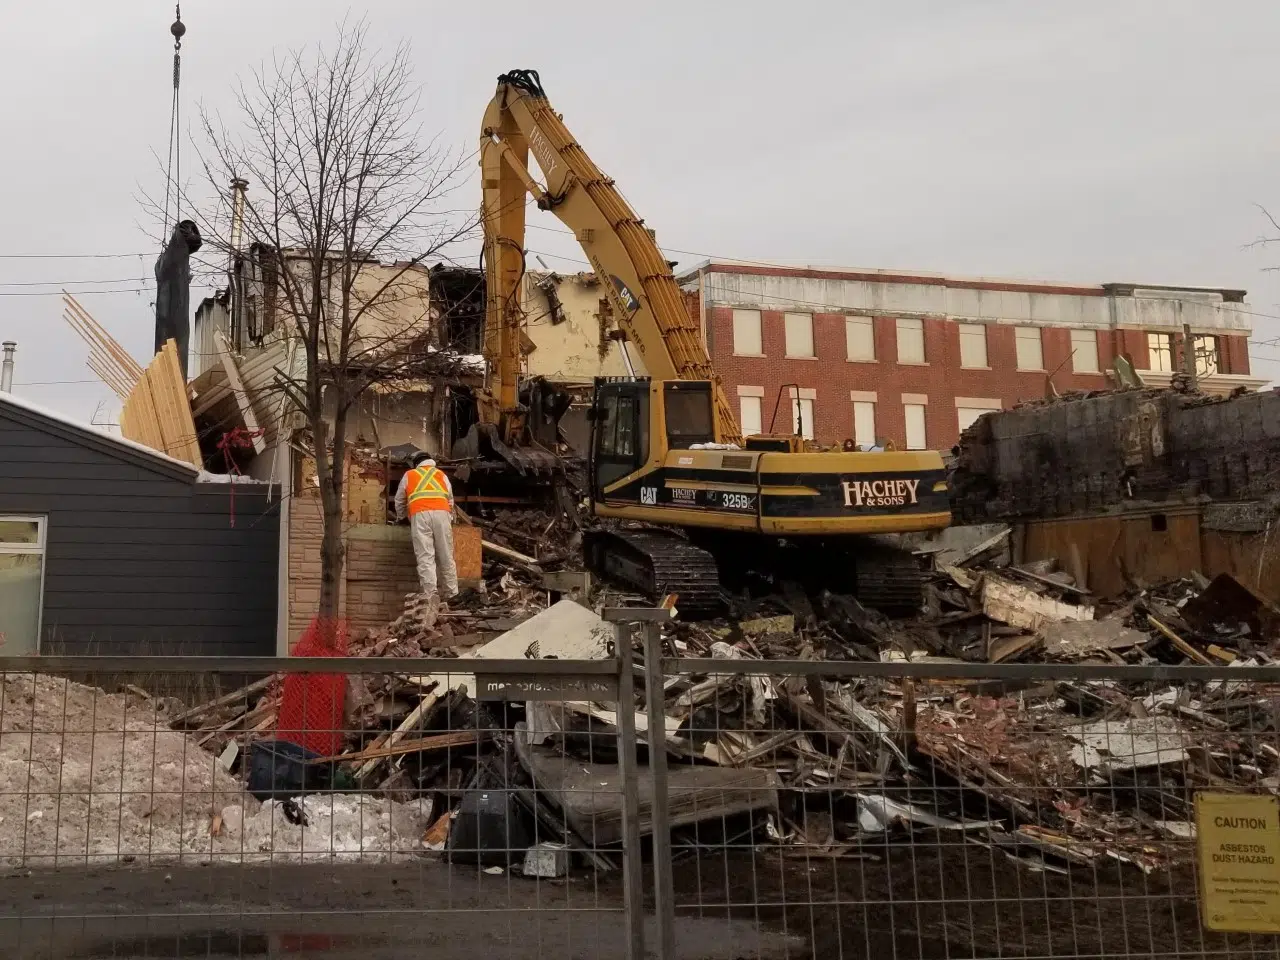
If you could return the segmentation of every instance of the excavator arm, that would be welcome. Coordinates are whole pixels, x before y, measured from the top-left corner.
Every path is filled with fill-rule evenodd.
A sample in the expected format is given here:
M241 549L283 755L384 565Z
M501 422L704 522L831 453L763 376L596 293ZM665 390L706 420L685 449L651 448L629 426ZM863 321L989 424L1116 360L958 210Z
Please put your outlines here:
M531 195L540 209L551 211L570 229L603 283L623 332L639 351L649 375L656 380L702 380L712 382L716 437L719 442L741 443L740 430L722 384L709 359L696 323L687 314L679 287L653 235L573 137L549 103L535 71L519 70L504 74L484 116L480 146L483 187L484 256L487 288L485 353L497 382L497 399L503 415L515 414L523 323L519 292L525 269L524 255L526 195ZM543 176L540 183L528 169L531 152Z

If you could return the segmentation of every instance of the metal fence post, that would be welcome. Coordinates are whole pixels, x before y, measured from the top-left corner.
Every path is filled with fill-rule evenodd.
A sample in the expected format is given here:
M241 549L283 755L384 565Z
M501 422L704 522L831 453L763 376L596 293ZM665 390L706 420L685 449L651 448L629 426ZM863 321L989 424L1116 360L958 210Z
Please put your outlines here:
M674 900L665 723L665 708L662 640L660 623L650 620L643 624L649 759L653 790L651 809L655 914L658 929L659 957L663 960L672 960L675 955L674 928Z
M618 750L620 770L622 775L624 895L624 908L627 933L624 957L628 960L645 960L643 870L639 815L639 797L635 719L634 665L632 647L633 625L624 621L615 624L615 646L619 673L617 713L618 721Z

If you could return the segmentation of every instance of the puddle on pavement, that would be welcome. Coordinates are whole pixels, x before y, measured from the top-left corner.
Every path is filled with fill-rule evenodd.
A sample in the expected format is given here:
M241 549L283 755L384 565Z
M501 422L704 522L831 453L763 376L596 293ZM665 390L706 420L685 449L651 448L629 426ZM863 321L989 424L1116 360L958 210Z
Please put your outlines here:
M292 954L310 954L352 947L371 947L385 945L386 937L319 933L255 933L236 931L217 930L175 934L160 934L148 936L125 936L102 940L66 955L73 960L118 960L125 957L186 958L277 956Z

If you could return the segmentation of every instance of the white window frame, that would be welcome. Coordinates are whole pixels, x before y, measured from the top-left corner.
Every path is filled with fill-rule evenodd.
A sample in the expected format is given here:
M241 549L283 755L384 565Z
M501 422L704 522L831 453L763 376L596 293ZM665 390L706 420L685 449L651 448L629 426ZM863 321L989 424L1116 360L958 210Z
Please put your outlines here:
M813 313L788 312L783 314L784 332L784 356L789 359L815 359L814 324ZM793 328L799 340L807 340L807 352L793 352ZM804 343L796 343L796 347L803 347ZM805 336L799 336L806 331ZM803 323L803 330L799 325Z
M8 521L37 524L37 539L35 543L10 543L0 542L0 554L9 555L40 555L40 575L39 598L35 643L35 652L40 653L43 624L43 608L45 596L45 583L47 568L47 559L46 548L48 519L46 515L6 514L0 516L0 522Z
M962 369L989 369L987 335L987 329L985 324L959 323L960 364Z
M798 418L801 424L801 438L812 441L815 437L816 388L803 388L789 387L788 392L791 401L790 420L785 433L792 435Z
M764 356L763 345L762 317L760 310L740 309L733 309L732 314L733 356L748 356L759 357ZM744 352L740 347L738 332L740 315L745 322L747 314L754 315L755 337L758 352Z
M987 413L1002 410L1004 404L997 398L983 398L955 397L955 403L957 414L957 425L961 434L981 416ZM963 422L966 414L973 414L968 423Z
M909 365L924 365L928 363L923 324L923 320L919 318L908 318L900 317L895 319L895 324L897 363ZM904 330L914 336L918 334L919 340L919 359L904 359Z
M1044 372L1043 333L1041 327L1031 326L1016 326L1015 331L1015 366L1018 371ZM1023 366L1023 344L1034 342L1037 359L1036 366Z
M1097 374L1101 373L1100 364L1100 354L1098 343L1097 330L1090 328L1071 328L1070 333L1071 357L1072 369L1073 373L1088 374ZM1092 339L1092 368L1080 367L1079 362L1079 348L1077 344L1077 336L1088 334Z
M852 403L853 409L853 440L860 447L874 447L876 443L876 401L868 399L854 399ZM869 438L859 436L859 413L860 409L866 415L869 411L870 421L869 425L871 434Z
M1154 332L1146 332L1148 362L1145 369L1154 372L1173 372L1174 362L1174 348L1173 337L1170 333ZM1155 364L1152 359L1158 355L1162 356L1165 362L1163 366Z
M875 362L877 358L876 349L874 316L851 315L846 317L846 357L849 362ZM855 339L861 335L854 332L865 330L869 337L869 355L857 355L866 352L855 349Z
M927 404L920 403L904 402L903 406L904 414L904 433L905 449L910 450L923 450L928 449ZM910 412L916 409L920 410L920 424L922 436L918 445L912 445Z
M1216 335L1208 334L1197 334L1192 336L1192 348L1194 352L1196 374L1200 377L1212 376L1220 372L1222 364L1222 349L1220 340ZM1209 357L1202 355L1201 348L1206 342L1213 347L1211 361Z
M739 400L741 426L743 437L758 435L763 432L762 413L763 399L761 395L740 393ZM746 409L749 403L754 405L756 424L756 428L754 432L748 429L748 419L746 415Z

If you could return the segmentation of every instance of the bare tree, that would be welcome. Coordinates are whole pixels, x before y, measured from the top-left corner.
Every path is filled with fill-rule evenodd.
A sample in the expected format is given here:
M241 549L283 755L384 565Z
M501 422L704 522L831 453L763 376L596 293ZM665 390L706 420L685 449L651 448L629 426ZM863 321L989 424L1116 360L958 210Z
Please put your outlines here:
M472 233L477 219L443 208L442 200L460 182L464 158L422 135L420 93L412 79L407 47L384 56L371 49L365 24L342 25L334 48L292 52L255 71L236 91L238 115L232 124L211 111L201 110L201 159L209 184L220 191L235 177L248 181L253 187L235 238L224 199L205 211L200 221L215 249L253 249L269 269L278 319L305 357L305 374L280 373L279 386L307 419L315 461L323 516L319 617L330 622L336 618L343 565L342 508L348 421L359 398L376 382L419 374L432 359L426 280L421 264Z

